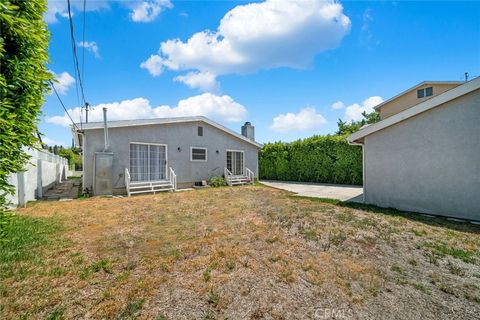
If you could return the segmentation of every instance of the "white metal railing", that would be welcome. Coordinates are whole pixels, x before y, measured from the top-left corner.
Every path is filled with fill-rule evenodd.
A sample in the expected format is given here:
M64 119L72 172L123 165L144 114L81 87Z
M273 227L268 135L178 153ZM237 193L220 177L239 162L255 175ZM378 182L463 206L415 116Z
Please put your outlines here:
M144 181L131 181L131 176L129 172L128 168L125 168L125 185L127 194L130 198L131 194L154 192L153 193L164 191L175 191L177 188L177 177L175 173L171 167L169 173L169 180Z
M225 166L224 169L224 175L226 182L228 186L232 186L232 184L231 179L233 175Z
M170 182L172 186L174 191L177 189L177 176L172 168L170 166L169 170L169 174Z
M253 171L248 168L246 168L246 172L247 178L252 185L254 182L254 178L255 176Z

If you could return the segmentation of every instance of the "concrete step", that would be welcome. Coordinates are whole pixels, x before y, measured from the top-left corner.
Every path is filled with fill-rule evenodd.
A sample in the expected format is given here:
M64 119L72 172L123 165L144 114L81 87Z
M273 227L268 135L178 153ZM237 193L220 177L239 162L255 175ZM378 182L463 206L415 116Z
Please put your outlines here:
M239 181L250 180L246 177L236 177L232 178L229 178L230 181Z
M57 183L48 190L43 194L43 199L50 200L73 199L78 197L79 186L78 181L74 180L67 180L62 182Z
M156 181L150 182L146 181L130 182L130 185L133 186L151 185L162 185L171 184L170 180L166 180L164 181Z
M130 194L150 193L163 192L168 191L172 191L175 189L172 187L168 188L166 188L150 190L144 190L130 191Z
M163 184L147 185L130 185L130 190L145 189L156 189L169 188L174 186L170 183L167 184Z

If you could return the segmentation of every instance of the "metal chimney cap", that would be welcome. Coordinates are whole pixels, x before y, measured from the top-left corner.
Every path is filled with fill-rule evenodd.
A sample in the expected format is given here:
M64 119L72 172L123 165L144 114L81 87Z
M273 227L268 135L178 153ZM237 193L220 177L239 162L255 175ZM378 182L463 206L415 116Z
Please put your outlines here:
M244 126L251 125L251 122L247 121L247 123L246 121L244 125L246 125Z

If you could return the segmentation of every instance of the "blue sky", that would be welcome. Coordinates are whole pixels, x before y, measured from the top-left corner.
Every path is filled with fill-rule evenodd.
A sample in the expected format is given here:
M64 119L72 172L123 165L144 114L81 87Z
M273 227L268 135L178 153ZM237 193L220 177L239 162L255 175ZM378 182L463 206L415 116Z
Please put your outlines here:
M466 70L472 76L480 76L480 2L416 1L375 2L350 1L333 3L310 0L270 1L257 3L225 1L193 1L171 2L167 0L129 1L87 1L85 42L82 43L82 0L72 0L73 17L81 69L84 51L84 83L86 100L94 107L90 119L99 120L102 106L107 105L110 119L124 119L203 114L238 132L243 121L250 121L256 126L256 139L261 142L295 139L334 132L338 118L346 120L358 119L360 112L424 80L462 80ZM51 33L49 69L58 76L57 88L75 120L79 120L79 102L77 98L68 21L66 17L66 1L49 0L49 10L45 18ZM69 123L56 97L48 95L44 106L40 129L48 143L72 144Z

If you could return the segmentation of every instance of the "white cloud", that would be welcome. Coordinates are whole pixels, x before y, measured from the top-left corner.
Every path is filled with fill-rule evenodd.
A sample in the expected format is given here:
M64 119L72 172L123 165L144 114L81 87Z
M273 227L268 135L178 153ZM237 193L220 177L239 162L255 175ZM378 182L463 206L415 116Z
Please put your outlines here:
M235 101L228 95L219 96L208 93L187 98L179 101L177 105L173 107L166 105L152 107L148 99L143 98L139 98L104 104L100 104L93 107L89 113L89 122L102 121L103 114L102 110L103 106L108 108L108 120L126 120L156 118L186 116L206 116L218 121L233 122L239 122L245 119L247 112L246 108ZM71 122L66 114L59 116L46 117L46 122L67 127ZM68 110L74 121L79 121L81 115L81 111L79 107Z
M96 58L100 58L99 49L97 43L93 41L91 42L85 41L81 41L77 43L79 47L82 47L93 53Z
M374 20L371 9L366 9L363 14L362 17L362 22L360 38L360 43L368 49L371 50L375 46L379 45L380 44L380 40L375 39L375 38L372 32L370 25Z
M171 8L173 7L172 3L168 0L145 0L135 4L134 5L130 14L131 19L136 22L150 22L154 20L164 9Z
M190 72L185 75L175 77L173 81L181 82L192 88L196 88L206 92L216 91L218 88L218 84L215 75L207 71L208 72Z
M343 14L343 8L341 4L335 1L309 0L266 0L265 2L240 5L231 10L223 17L217 30L213 32L208 30L196 33L185 42L178 39L167 40L161 43L158 54L152 56L141 65L153 75L158 75L160 70L165 67L172 70L195 70L203 72L207 71L214 75L253 72L260 69L267 69L279 67L304 68L311 64L315 55L321 52L337 47L342 39L349 32L351 23L349 18Z
M163 69L163 60L160 56L156 55L151 55L147 60L141 63L140 67L148 70L150 74L154 76L158 76L162 73Z
M353 121L359 121L363 119L362 113L365 112L370 113L374 111L374 107L384 101L380 96L373 96L364 100L362 104L355 103L346 107L345 111L345 115L344 119L348 122Z
M342 109L346 107L344 103L342 101L338 101L334 103L331 106L331 108L335 110Z
M48 0L47 5L47 10L44 16L44 20L48 23L54 23L58 22L58 17L64 18L68 18L67 1L65 0ZM86 0L86 11L95 11L109 7L108 0ZM71 0L71 10L73 15L77 12L83 12L83 0Z
M136 22L151 22L163 11L168 8L172 8L173 6L170 0L132 0L128 1L116 1L130 10L129 17ZM44 16L44 20L50 24L58 22L58 18L68 18L67 0L48 0L47 5L47 10ZM85 8L87 12L96 11L109 8L109 0L86 0L86 6ZM83 0L70 0L71 4L71 10L72 16L83 12Z
M63 72L59 74L52 72L53 73L55 78L54 82L54 86L58 93L64 95L67 93L71 86L72 87L75 83L75 79L67 72Z
M362 20L363 24L362 25L361 30L365 32L369 31L369 23L374 20L373 19L371 12L371 9L366 9L363 14L362 16Z
M317 113L315 108L311 107L307 107L300 110L298 114L291 113L281 114L275 117L272 124L270 128L276 131L286 132L291 131L302 131L314 129L319 127L326 123L326 120L321 114Z

